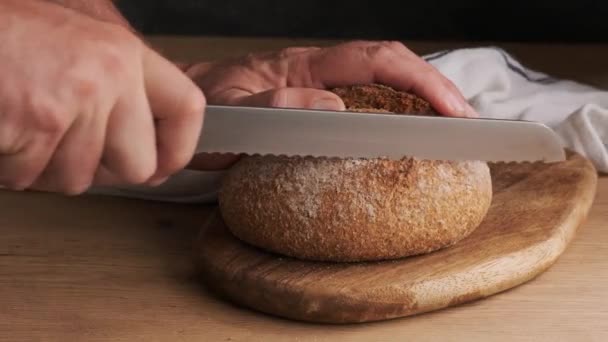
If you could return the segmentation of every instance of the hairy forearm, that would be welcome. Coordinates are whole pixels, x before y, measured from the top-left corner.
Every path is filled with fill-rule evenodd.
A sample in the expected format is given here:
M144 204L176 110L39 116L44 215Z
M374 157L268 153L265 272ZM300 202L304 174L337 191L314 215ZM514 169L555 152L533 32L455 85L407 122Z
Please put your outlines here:
M100 20L117 24L132 30L134 30L129 23L120 12L114 4L114 1L108 0L46 0L46 1L66 7Z
M137 34L126 18L123 16L115 5L116 1L108 0L45 0L47 1L76 11L96 19L120 25L132 31ZM173 61L181 70L185 71L189 68L189 64Z

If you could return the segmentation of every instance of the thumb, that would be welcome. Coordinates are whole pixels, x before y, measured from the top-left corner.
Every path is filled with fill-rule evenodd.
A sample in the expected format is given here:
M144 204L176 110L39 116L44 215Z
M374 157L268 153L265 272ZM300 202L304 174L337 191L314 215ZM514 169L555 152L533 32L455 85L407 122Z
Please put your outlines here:
M333 110L340 111L345 110L345 105L339 96L331 92L325 90L310 88L278 88L255 94L241 97L234 99L234 104L244 106L269 107L294 108L299 108L325 110Z

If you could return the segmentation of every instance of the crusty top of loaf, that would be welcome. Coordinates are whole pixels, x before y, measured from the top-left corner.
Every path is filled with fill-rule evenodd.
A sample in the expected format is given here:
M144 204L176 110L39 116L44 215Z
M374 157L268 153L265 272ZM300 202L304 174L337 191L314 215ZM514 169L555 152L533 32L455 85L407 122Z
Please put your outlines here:
M342 98L347 110L352 111L358 111L381 112L399 114L421 115L438 116L439 114L432 107L429 102L415 95L406 92L398 91L388 86L377 84L370 85L350 86L331 89L333 92Z

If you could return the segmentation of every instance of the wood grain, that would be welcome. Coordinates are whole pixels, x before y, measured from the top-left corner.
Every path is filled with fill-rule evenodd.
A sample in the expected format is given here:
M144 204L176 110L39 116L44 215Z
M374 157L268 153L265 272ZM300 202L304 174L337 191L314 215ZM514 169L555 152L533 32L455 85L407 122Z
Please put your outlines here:
M219 298L200 285L200 277L192 262L192 242L200 228L211 216L216 207L179 205L94 196L71 198L51 194L0 192L0 341L298 341L302 342L423 340L428 341L608 341L608 228L608 177L600 177L597 196L588 219L558 261L544 273L519 287L482 300L421 315L379 322L332 326L282 319L232 304Z
M413 315L480 299L511 288L531 279L550 267L563 252L589 211L595 194L597 174L591 163L577 154L570 154L567 161L555 164L496 164L491 166L494 196L490 210L481 225L468 237L456 245L436 252L395 261L360 263L331 263L303 261L269 253L245 244L229 233L217 212L201 233L198 240L199 252L198 261L206 283L212 289L236 302L261 311L288 318L307 321L329 323L349 323L375 321Z

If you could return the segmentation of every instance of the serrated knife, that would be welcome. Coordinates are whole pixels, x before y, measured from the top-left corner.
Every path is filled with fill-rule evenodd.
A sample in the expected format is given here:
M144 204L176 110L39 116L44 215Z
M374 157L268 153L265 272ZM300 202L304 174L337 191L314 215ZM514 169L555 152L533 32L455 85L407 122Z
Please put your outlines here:
M205 110L203 127L196 153L229 153L251 155L271 155L368 158L382 157L396 159L407 157L436 160L479 160L493 162L557 162L565 159L565 152L559 136L547 126L538 122L480 118L463 118L332 111L298 109L208 105Z

